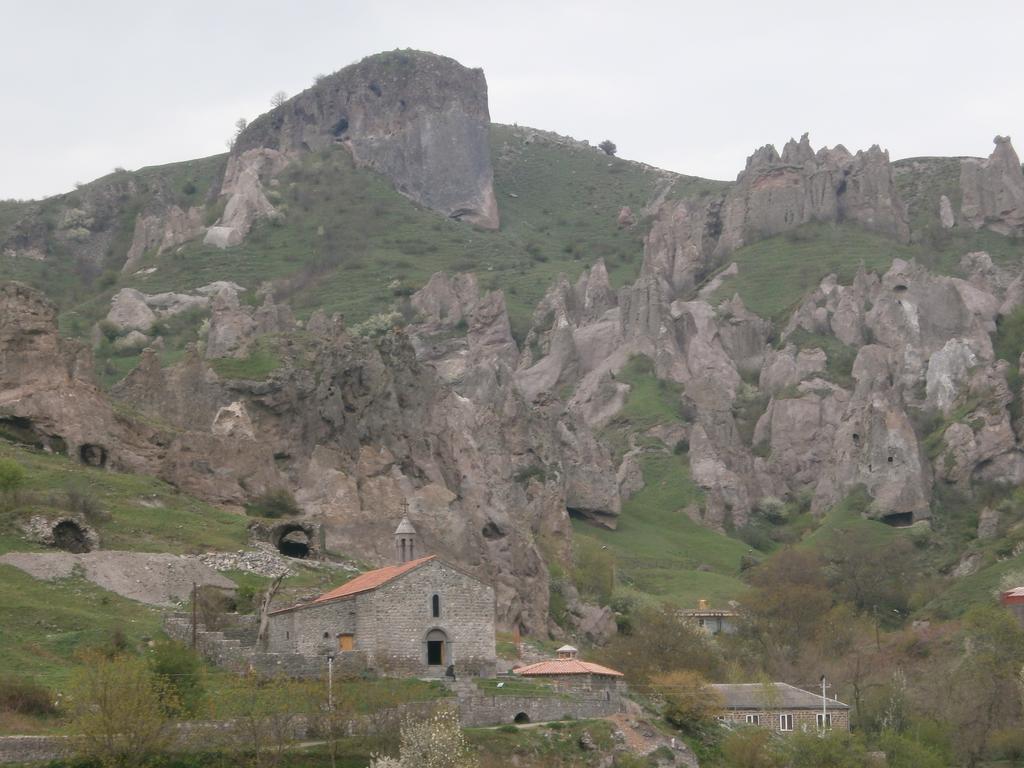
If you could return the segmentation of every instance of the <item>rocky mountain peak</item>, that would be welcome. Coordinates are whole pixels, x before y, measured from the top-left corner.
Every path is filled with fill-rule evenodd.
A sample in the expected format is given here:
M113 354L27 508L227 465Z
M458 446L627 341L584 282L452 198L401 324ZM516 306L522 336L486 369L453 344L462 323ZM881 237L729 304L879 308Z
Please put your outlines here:
M466 68L453 59L421 51L404 50L373 55L320 80L315 85L253 121L238 138L232 152L234 158L256 149L271 149L288 155L342 144L350 150L357 163L372 168L391 179L397 190L411 199L446 216L491 229L499 226L488 135L489 121L486 81L482 70Z

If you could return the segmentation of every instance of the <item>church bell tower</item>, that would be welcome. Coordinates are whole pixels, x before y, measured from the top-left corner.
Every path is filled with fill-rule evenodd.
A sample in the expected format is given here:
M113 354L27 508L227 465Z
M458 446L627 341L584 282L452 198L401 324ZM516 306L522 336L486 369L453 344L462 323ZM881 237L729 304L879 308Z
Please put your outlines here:
M416 530L406 515L404 515L394 534L396 550L396 560L398 564L403 564L416 558Z

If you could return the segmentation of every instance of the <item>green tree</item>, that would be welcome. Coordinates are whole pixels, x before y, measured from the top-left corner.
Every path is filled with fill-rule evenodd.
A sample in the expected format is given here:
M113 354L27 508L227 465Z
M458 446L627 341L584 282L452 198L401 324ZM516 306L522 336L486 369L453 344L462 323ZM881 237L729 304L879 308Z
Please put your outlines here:
M1021 715L1021 692L1018 682L1018 675L1024 662L1024 632L1008 612L997 607L984 606L973 609L964 618L964 654L959 664L947 678L948 687L943 701L945 719L953 723L957 732L956 747L963 762L972 768L982 759L991 736L998 729L1012 726L1019 727L1018 721Z
M254 768L265 768L280 765L287 752L296 741L296 722L302 716L313 711L322 699L322 687L318 684L309 684L281 679L267 680L251 674L232 679L229 684L224 706L217 716L233 721L235 739L239 748L250 755Z
M24 485L26 480L26 473L22 465L15 461L10 459L0 459L0 495L7 504L12 503L16 498L18 493Z
M879 748L886 753L887 768L945 768L949 764L942 754L936 750L918 742L908 736L890 732L886 732L879 741Z
M624 673L632 683L642 684L650 682L654 677L676 670L688 669L698 672L711 679L721 673L723 666L721 651L710 640L707 634L682 617L677 607L668 604L660 607L641 609L631 616L631 633L616 635L597 655L599 661Z
M832 731L823 736L812 732L796 732L784 739L781 748L787 768L867 768L873 765L861 740L847 732L841 731Z
M727 768L783 768L783 758L773 740L773 734L768 729L751 727L737 730L729 734L722 743L721 750Z
M828 583L836 596L851 603L862 611L878 611L882 617L893 617L894 612L903 613L907 612L913 564L911 542L902 538L881 546L864 532L845 531L830 542L825 552Z
M98 652L86 656L71 682L69 694L72 717L72 730L78 738L79 750L83 758L97 762L106 768L131 768L148 764L166 748L172 736L172 723L168 712L174 710L174 693L151 671L144 659L122 655L110 658Z
M172 693L172 700L163 702L165 710L171 715L177 710L189 715L197 715L201 712L206 696L202 661L197 653L181 643L172 640L158 641L149 656L150 667L153 673L162 683L162 690Z
M698 673L687 670L678 670L653 678L653 689L664 701L662 712L664 719L680 730L693 734L699 734L715 722L716 717L722 713L722 700L715 690L711 688L705 678Z
M834 603L824 575L822 561L815 553L786 548L752 570L750 578L753 588L744 603L746 610L742 631L761 647L761 658L770 661L775 654L792 663L799 658L804 645L817 639L825 624L825 619Z

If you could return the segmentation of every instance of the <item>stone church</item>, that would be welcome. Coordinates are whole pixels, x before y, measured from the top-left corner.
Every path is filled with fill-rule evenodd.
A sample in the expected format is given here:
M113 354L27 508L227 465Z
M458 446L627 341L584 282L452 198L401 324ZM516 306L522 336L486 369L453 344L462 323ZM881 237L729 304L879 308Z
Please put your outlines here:
M342 673L370 672L390 676L441 677L451 669L457 675L493 676L495 672L495 597L493 588L461 569L431 555L419 556L416 531L408 519L404 517L394 533L396 564L362 574L310 602L270 612L266 648L271 653L296 653L309 657L334 657L335 668Z

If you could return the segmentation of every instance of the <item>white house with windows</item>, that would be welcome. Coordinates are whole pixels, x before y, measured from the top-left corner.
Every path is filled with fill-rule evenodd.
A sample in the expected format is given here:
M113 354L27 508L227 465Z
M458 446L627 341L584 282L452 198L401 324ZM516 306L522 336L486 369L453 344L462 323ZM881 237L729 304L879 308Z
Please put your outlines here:
M784 683L716 684L710 686L720 698L723 711L722 720L732 725L743 725L770 729L780 733L788 733L798 730L803 731L840 729L849 731L849 706L835 699L825 698L818 694Z
M333 658L337 669L343 672L367 671L390 676L440 677L447 674L493 676L496 664L495 643L495 595L492 587L464 570L431 555L421 556L414 526L404 517L395 532L396 564L366 572L310 601L272 611L268 615L267 652Z

